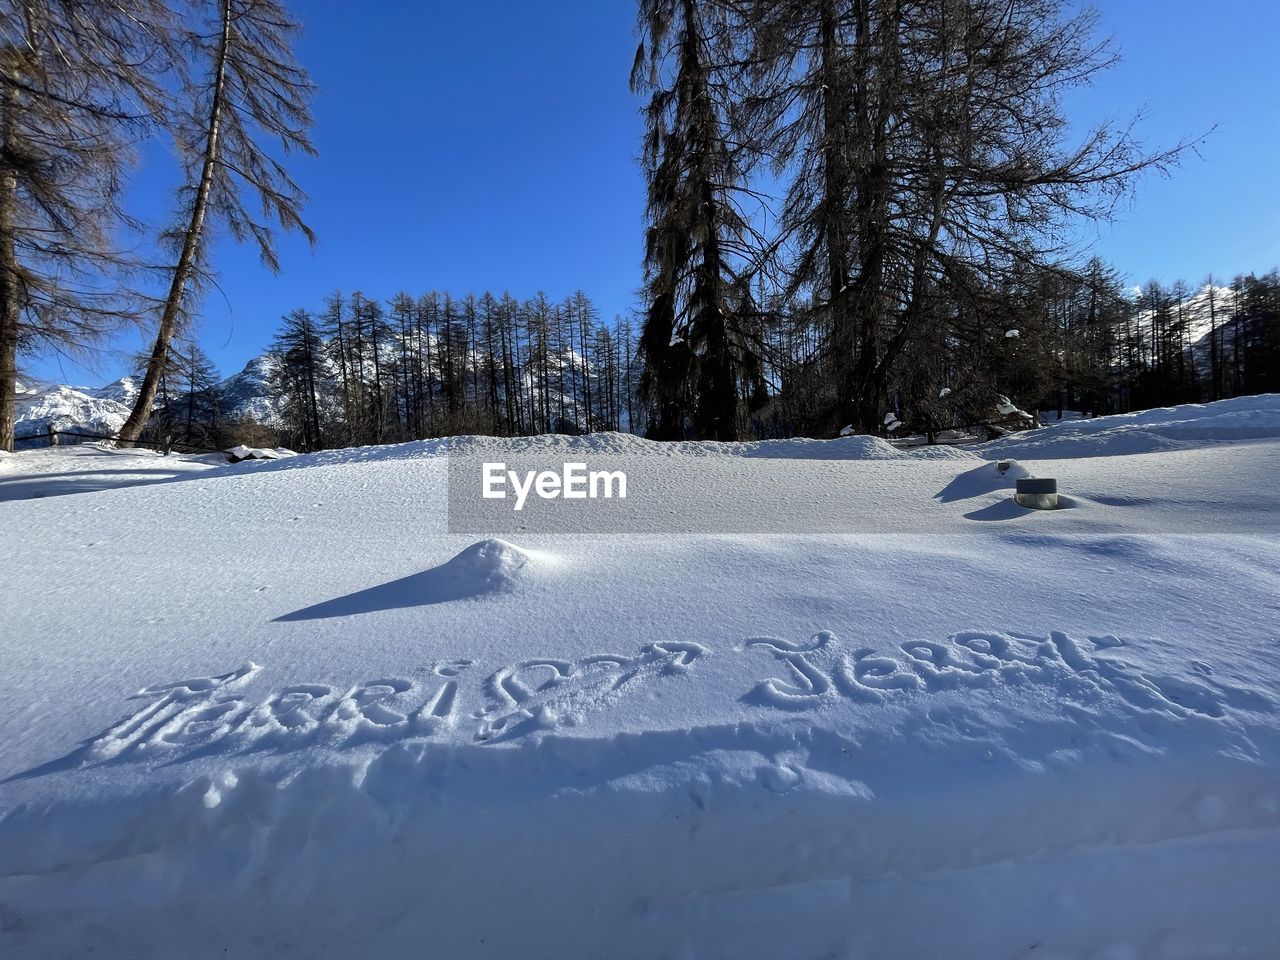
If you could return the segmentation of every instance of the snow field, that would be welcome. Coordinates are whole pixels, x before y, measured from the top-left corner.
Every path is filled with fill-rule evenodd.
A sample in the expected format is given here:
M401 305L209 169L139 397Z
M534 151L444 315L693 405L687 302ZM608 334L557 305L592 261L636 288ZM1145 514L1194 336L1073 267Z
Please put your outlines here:
M0 953L6 957L135 956L745 957L1132 958L1269 957L1280 937L1273 892L1280 883L1280 554L1274 529L1280 403L1269 397L1100 421L1071 421L972 451L904 452L872 439L659 447L619 435L509 441L505 455L631 460L639 477L660 460L668 513L636 500L636 532L449 534L447 450L494 448L483 439L352 450L190 471L158 482L123 460L117 485L66 496L56 460L28 470L33 451L0 462L0 492L18 475L34 498L0 504L0 530L13 570L0 589ZM1074 507L1044 514L1009 508L1014 475L1055 475ZM773 532L735 533L716 478L733 470ZM844 532L813 534L820 509ZM715 534L674 536L678 524Z

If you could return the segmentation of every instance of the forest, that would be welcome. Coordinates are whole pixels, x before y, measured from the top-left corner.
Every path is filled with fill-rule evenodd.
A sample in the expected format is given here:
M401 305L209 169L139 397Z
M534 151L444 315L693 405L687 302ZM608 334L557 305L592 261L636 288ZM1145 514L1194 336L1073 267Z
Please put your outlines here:
M218 277L209 238L215 227L258 250L266 269L280 270L275 235L290 230L314 239L303 217L307 198L288 172L290 155L310 152L312 82L292 50L298 27L282 0L209 0L173 6L160 0L3 2L0 68L0 448L12 449L19 355L108 344L126 326L141 326L152 346L137 362L140 390L118 444L158 438L215 446L251 437L306 450L462 434L516 435L624 430L660 440L832 436L854 432L936 439L952 430L999 429L1004 407L1101 414L1280 390L1280 279L1276 273L1139 286L1076 242L1080 224L1112 219L1145 174L1171 175L1198 138L1150 148L1131 123L1073 124L1063 98L1115 63L1094 12L1053 0L639 0L631 83L646 125L639 166L647 188L640 295L628 315L604 319L582 289L556 300L545 295L333 292L284 316L268 352L270 417L228 419L219 375L197 345L201 302ZM145 224L124 208L124 185L140 145L158 137L172 145L181 170L172 223ZM155 234L160 255L139 257L118 239L126 231Z
M630 317L604 323L583 291L556 303L542 295L521 302L507 294L453 297L433 291L416 298L401 292L384 305L359 293L330 295L317 313L299 309L285 317L266 357L272 374L262 394L276 412L269 423L230 418L219 374L195 344L180 341L170 353L146 436L194 446L218 447L245 441L309 450L465 434L509 436L613 430L644 434L650 419L642 394L637 334ZM1038 286L1001 301L988 329L972 331L983 348L956 360L944 343L926 366L894 383L889 407L895 426L879 425L884 436L929 438L986 424L1002 430L997 398L1006 395L1049 421L1064 411L1100 415L1280 390L1280 274L1236 276L1228 285L1149 284L1131 290L1096 260L1080 276L1047 271ZM805 362L815 345L782 323L767 339L766 400L749 421L745 436L760 439L812 434L812 402L825 385L805 379Z

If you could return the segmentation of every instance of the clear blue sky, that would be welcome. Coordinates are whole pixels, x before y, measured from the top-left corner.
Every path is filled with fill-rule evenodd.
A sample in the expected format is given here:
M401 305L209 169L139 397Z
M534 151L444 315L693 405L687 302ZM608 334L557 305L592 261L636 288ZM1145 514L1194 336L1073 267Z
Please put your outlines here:
M399 290L508 291L521 298L542 290L557 298L583 287L608 317L628 309L641 278L643 186L635 163L642 124L627 84L635 43L631 0L489 0L483 3L293 0L307 31L298 53L319 85L314 136L321 157L295 163L296 176L311 197L307 218L320 236L314 251L293 237L282 240L282 273L275 277L259 266L255 252L220 238L213 253L221 288L204 301L198 337L225 375L235 371L267 345L282 314L298 306L316 309L335 287L386 299ZM1217 131L1169 180L1149 176L1117 224L1090 231L1096 251L1138 282L1266 270L1280 263L1280 5L1267 0L1098 1L1105 31L1117 38L1125 62L1071 102L1081 122L1147 112L1141 131L1150 145L1169 143L1217 125ZM39 377L95 385L126 371L121 354L140 345L140 338L126 338L85 366L51 357L26 366ZM136 209L158 216L172 206L170 163L159 153L147 156L132 191Z

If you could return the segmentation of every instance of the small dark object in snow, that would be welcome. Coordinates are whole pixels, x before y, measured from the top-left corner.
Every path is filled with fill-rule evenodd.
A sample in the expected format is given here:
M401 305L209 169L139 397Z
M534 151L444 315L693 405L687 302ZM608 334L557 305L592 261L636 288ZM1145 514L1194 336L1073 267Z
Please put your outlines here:
M1057 483L1055 478L1022 478L1016 480L1015 495L1015 500L1019 505L1035 509L1054 509L1058 507Z

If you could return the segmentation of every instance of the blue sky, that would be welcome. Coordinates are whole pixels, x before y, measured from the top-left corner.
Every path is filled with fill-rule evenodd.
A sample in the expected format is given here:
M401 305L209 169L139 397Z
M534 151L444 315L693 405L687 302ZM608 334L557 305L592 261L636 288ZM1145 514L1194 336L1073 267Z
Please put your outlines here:
M213 254L220 285L203 302L198 339L226 375L266 348L281 315L299 306L315 309L335 287L386 299L399 290L509 291L520 298L544 289L553 298L584 288L608 318L629 308L641 279L643 186L636 163L642 122L627 83L635 46L631 0L490 0L484 3L294 0L292 6L308 28L298 53L319 86L314 137L321 157L295 162L296 177L312 199L306 217L320 237L314 251L298 238L282 238L282 272L276 277L259 266L256 253L219 237ZM1080 122L1146 113L1140 132L1154 146L1218 128L1168 179L1148 176L1117 223L1086 231L1096 251L1139 283L1153 277L1169 281L1270 269L1280 258L1280 70L1280 5L1264 0L1218 0L1209 10L1200 0L1099 0L1104 32L1114 35L1125 58L1121 65L1070 102ZM40 378L98 384L126 371L123 354L139 347L142 338L126 336L83 364L54 356L26 362L27 370ZM132 187L131 204L145 215L159 217L172 206L172 164L160 150L147 154Z

